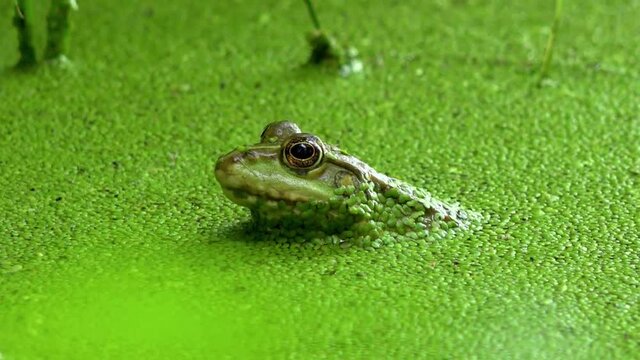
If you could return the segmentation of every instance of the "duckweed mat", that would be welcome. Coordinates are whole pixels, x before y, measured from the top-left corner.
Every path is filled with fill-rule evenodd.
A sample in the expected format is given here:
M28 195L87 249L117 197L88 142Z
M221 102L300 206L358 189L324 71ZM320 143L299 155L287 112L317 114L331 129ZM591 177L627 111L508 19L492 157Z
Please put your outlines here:
M0 201L0 359L213 358L292 358L567 359L634 358L640 351L640 210L640 70L638 63L640 3L636 1L566 2L549 78L539 87L534 84L554 12L554 2L464 1L321 1L317 5L322 24L340 40L358 48L365 71L345 79L331 71L300 66L309 56L304 33L312 28L302 1L103 1L79 2L80 10L72 14L71 69L43 66L28 73L9 70L18 58L11 1L0 1ZM250 213L225 199L211 171L218 156L239 145L255 143L267 122L290 118L328 142L339 145L381 171L487 215L483 228L437 239L391 243L376 249L266 241L242 232ZM37 49L43 49L45 4L34 6Z

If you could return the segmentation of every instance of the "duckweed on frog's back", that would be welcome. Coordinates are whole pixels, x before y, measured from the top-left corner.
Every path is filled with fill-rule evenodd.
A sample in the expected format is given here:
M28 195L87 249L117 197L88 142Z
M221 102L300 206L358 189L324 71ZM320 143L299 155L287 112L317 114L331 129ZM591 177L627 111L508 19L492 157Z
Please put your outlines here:
M362 161L332 145L327 144L315 135L302 132L296 124L288 121L270 123L263 131L259 143L232 151L218 159L215 168L215 175L227 197L235 203L250 208L258 230L265 234L275 234L309 239L330 235L338 242L354 239L364 239L374 245L384 237L399 235L415 239L425 237L431 233L457 227L467 227L473 216L454 205L444 203L433 198L428 192L380 173Z

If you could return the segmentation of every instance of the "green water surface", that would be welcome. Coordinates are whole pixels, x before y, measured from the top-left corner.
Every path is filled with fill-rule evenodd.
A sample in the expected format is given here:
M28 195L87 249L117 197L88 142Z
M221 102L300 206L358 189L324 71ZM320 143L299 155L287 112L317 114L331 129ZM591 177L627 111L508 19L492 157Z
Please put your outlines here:
M330 72L300 67L308 55L304 34L312 28L302 1L79 1L71 42L72 69L45 67L27 74L9 71L18 58L16 36L11 26L12 0L0 0L0 153L0 359L104 359L289 358L568 359L637 358L640 348L640 93L640 1L566 2L550 80L536 88L535 79L553 15L554 1L317 1L320 20L341 40L359 48L365 73L345 79ZM434 241L406 242L374 250L255 241L238 230L250 218L247 211L225 200L211 170L219 155L239 145L256 142L265 123L282 119L294 119L305 129L359 156L377 169L486 215L483 229ZM36 4L38 49L43 48L45 3Z

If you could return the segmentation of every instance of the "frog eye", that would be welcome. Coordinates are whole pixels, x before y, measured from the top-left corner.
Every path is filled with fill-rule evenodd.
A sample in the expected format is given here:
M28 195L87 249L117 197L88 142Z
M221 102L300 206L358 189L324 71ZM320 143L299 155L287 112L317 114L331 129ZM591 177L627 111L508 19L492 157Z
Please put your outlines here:
M288 166L295 169L309 169L315 167L321 162L323 155L323 151L321 143L317 137L310 135L305 135L292 138L285 143L283 147L283 158Z

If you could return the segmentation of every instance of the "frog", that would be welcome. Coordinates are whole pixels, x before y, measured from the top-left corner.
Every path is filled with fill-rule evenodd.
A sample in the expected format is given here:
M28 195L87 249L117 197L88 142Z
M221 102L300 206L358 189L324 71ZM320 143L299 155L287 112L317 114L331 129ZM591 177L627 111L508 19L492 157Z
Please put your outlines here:
M435 198L427 191L378 171L364 161L311 133L303 132L295 122L285 120L269 123L262 132L258 143L239 147L219 157L214 168L215 177L221 186L223 194L231 201L250 210L255 225L262 229L301 234L313 233L340 235L340 239L364 236L375 238L387 232L419 239L426 236L435 229L466 228L472 219L472 213L464 210L458 204L444 202Z

